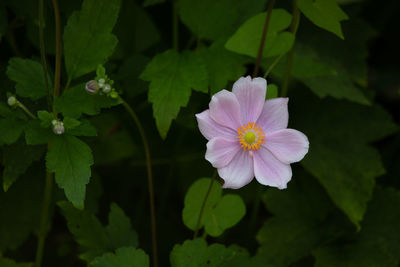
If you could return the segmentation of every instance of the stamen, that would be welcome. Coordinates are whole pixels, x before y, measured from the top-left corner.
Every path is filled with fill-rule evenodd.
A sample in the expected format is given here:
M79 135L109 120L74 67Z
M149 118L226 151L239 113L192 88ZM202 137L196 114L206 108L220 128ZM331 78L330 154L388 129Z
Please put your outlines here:
M254 123L255 122L250 122L238 128L238 136L240 144L244 151L245 150L257 150L259 149L261 145L265 143L265 135L261 127Z

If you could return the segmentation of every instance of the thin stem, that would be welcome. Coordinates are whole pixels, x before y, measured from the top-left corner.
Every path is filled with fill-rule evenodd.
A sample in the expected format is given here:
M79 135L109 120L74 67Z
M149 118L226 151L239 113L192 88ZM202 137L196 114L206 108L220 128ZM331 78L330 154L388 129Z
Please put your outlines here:
M262 34L260 45L258 51L258 53L254 70L253 75L253 77L256 77L258 74L260 64L264 48L265 40L267 36L268 28L272 11L275 1L276 0L270 0L267 13L265 22Z
M57 117L57 114L54 103L55 103L55 99L59 96L61 71L61 35L60 16L59 9L57 0L52 0L55 18L56 30L56 49L55 70L54 82L53 103L53 112L55 117Z
M280 61L285 54L283 53L279 55L273 62L269 67L267 71L265 72L264 77L265 79L268 76L273 69Z
M154 193L154 189L152 173L151 160L150 151L148 143L145 132L139 119L134 111L128 103L119 95L119 98L123 105L134 121L140 133L144 148L146 157L146 161L148 181L149 198L150 202L151 219L152 239L153 257L154 267L158 267L157 244L156 225L155 208Z
M198 235L198 233L200 229L200 225L204 210L205 206L206 203L212 188L214 182L216 177L217 172L215 171L211 180L210 184L203 201L202 205L200 209L199 216L197 221L195 230L193 238L194 240Z
M71 77L68 77L68 79L66 85L64 89L64 91L68 89L70 85L72 80Z
M49 91L48 79L47 70L47 66L45 53L44 34L44 30L43 32L44 26L44 13L43 0L39 0L39 31L40 47L41 63L42 61L43 72L45 83L46 89L48 93Z
M53 173L46 173L46 181L45 186L44 197L42 207L42 211L40 223L40 230L39 228L37 247L35 263L35 267L40 267L41 265L44 252L45 240L47 235L48 229L49 211L51 202L53 182Z
M27 115L33 119L37 119L37 117L23 104L19 101L17 102L17 106L23 110Z
M293 63L294 47L294 42L293 45L291 49L288 54L283 81L283 83L281 93L281 97L285 97L287 94L291 73ZM292 32L295 37L298 29L300 18L300 12L297 5L297 0L293 0L293 17L292 22L290 28L290 32Z
M173 18L172 17L173 31L173 48L176 50L180 49L179 48L179 32L178 13L178 9L177 0L173 0L172 8L173 8L172 14Z

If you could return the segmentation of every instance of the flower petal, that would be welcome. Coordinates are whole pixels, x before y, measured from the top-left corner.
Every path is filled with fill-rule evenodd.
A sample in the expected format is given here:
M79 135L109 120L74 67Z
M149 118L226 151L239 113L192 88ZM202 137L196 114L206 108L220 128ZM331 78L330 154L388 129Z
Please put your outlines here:
M292 172L290 165L283 163L276 158L267 148L262 147L254 153L254 171L256 179L261 184L279 188L279 189L283 189L287 187L287 183L291 180Z
M237 134L236 131L218 124L218 123L213 120L210 115L210 111L208 109L202 112L203 113L196 114L196 117L200 131L204 137L208 140L211 140L212 138L219 137L224 137L232 140L236 139Z
M257 120L261 113L265 102L266 90L266 80L263 78L256 78L252 79L248 76L246 77L242 77L234 83L232 91L236 96L239 102L241 111L241 118L243 123L254 122Z
M205 157L213 166L213 167L220 168L227 166L231 161L236 154L242 149L238 141L236 140L231 140L221 137L217 137L210 140L207 144L207 149Z
M265 96L267 89L267 81L263 78L257 78L251 79L249 75L246 77L242 77L233 84L232 92L236 95L240 105L240 109L241 117L243 123L256 122L261 113L263 109L264 104L265 100Z
M265 145L273 154L276 158L283 162L288 164L300 161L307 154L309 146L309 142L307 137L299 131L292 129L285 129L281 130L275 131L266 135L266 141Z
M251 182L254 177L253 162L253 158L250 156L248 151L240 150L226 167L220 168L218 169L218 173L221 178L225 181L223 188L227 188L236 189L240 188Z
M221 125L228 127L236 131L241 124L240 115L240 106L238 101L236 97L233 93L226 90L222 90L213 96L209 105L210 109L210 114L211 118Z
M275 98L266 101L261 114L257 121L257 124L262 127L265 133L272 132L278 130L287 128L289 115L288 112L288 98Z

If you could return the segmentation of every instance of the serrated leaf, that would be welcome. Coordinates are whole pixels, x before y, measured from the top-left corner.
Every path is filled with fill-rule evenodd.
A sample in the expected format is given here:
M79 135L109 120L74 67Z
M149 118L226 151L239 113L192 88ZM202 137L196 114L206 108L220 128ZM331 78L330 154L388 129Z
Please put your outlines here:
M26 144L31 145L36 145L47 144L54 135L54 134L50 128L43 128L38 120L33 120L28 122L25 128L25 138Z
M15 262L14 260L2 257L1 255L0 258L0 266L5 267L32 267L35 265L32 263L27 263Z
M141 78L146 81L150 81L149 94L149 100L153 105L153 114L156 120L157 127L162 138L166 138L169 129L171 124L172 120L176 118L179 112L180 108L186 106L189 100L191 93L191 89L202 92L208 92L207 83L207 71L205 65L199 56L193 52L189 51L185 51L180 54L174 50L169 50L154 57L152 61L147 65L144 71L141 75Z
M294 35L291 33L283 30L289 27L292 17L285 9L273 9L271 15L268 31L263 51L263 57L271 57L283 54L290 50L294 42ZM246 21L229 39L224 46L229 50L241 54L253 57L257 56L267 13L265 12L254 16Z
M83 209L85 196L86 186L89 182L91 175L91 170L90 166L94 164L92 153L90 147L82 141L73 136L67 135L62 135L54 137L46 156L46 161L47 171L55 173L55 180L59 187L63 189L68 200L77 208Z
M95 127L87 120L84 119L80 121L80 124L72 129L68 130L68 134L70 134L76 136L97 136L97 131Z
M202 178L193 183L186 194L184 202L184 208L182 214L184 224L190 229L195 231L197 227L201 229L204 225L206 233L215 237L221 235L225 230L234 226L242 219L246 212L246 208L240 196L236 195L226 195L222 196L222 192L221 185L214 181L208 178ZM202 210L202 217L198 226L198 222L201 210ZM203 207L204 200L208 193L207 199Z
M81 211L73 207L70 203L64 201L58 203L58 204L67 220L69 229L74 236L75 240L81 247L84 252L80 256L80 258L88 262L92 261L96 257L100 256L107 252L111 252L118 248L127 246L136 247L138 242L136 232L132 229L129 218L124 213L116 204L112 204L109 216L109 223L107 227L104 227L95 216L87 211Z
M79 126L81 123L80 121L70 117L65 117L63 121L64 125L66 130L72 130Z
M17 95L30 98L36 100L46 96L48 93L46 88L46 84L44 78L42 65L34 60L29 59L15 58L11 58L7 70L7 76L16 83L16 91ZM51 84L51 80L49 76L48 77L49 88L52 88Z
M384 170L378 151L372 147L368 143L375 141L395 131L397 127L393 123L389 114L379 106L368 107L343 101L336 101L331 99L319 100L303 91L301 95L297 95L297 101L292 104L292 114L296 114L295 128L304 132L308 137L311 145L309 152L302 162L303 166L318 179L325 188L335 204L345 213L354 224L358 225L362 219L368 202L372 195L376 177L383 174ZM302 97L307 100L307 105L300 104Z
M227 87L228 81L236 81L238 77L244 76L246 69L244 65L248 60L244 57L236 54L229 51L224 48L225 39L220 39L207 48L201 48L198 52L202 57L205 63L208 73L209 85L211 94L214 94L219 91Z
M97 267L144 267L149 266L149 258L147 254L143 250L139 249L135 249L134 247L126 247L117 249L115 253L108 253L94 259L90 264L90 266Z
M248 18L264 10L266 1L264 0L233 1L229 0L221 0L217 1L211 0L179 0L178 3L179 11L179 15L183 23L199 38L204 38L212 40L216 40L222 37L227 37L242 23Z
M81 11L74 12L68 20L67 24L64 30L64 50L66 70L68 74L69 80L76 78L95 70L99 64L103 64L112 53L118 42L115 36L111 32L117 20L120 6L120 0L84 0Z
M317 26L322 28L335 34L340 38L344 39L342 31L340 22L348 19L347 14L343 11L335 0L298 0L298 7L305 16Z
M104 95L89 95L85 90L85 84L80 84L73 87L64 92L62 96L56 99L55 104L57 111L62 113L66 117L79 118L83 114L91 115L95 115L99 113L102 108L107 108L120 104L119 100L108 97Z
M20 175L24 173L33 162L33 161L40 160L44 152L44 147L26 145L23 141L21 141L9 146L5 146L3 152L3 158L2 163L4 167L3 174L3 188L6 192L14 182L18 179Z
M52 125L52 121L54 120L54 116L53 114L48 112L49 111L42 110L40 111L38 111L37 114L38 117L41 121L41 126L45 128L46 128Z

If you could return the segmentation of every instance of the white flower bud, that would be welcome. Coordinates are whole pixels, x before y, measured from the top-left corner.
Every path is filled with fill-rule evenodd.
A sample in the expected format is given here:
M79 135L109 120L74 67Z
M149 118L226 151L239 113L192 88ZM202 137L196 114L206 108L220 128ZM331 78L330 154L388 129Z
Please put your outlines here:
M9 106L13 106L17 104L18 101L17 100L14 96L10 96L7 101L7 102Z
M59 135L63 134L65 130L63 122L57 121L58 122L54 125L53 130L53 132L58 135Z
M98 84L101 89L103 87L105 83L105 79L102 78L98 80Z
M53 121L52 119L52 125L55 126L58 122L58 121L54 119Z
M99 89L99 84L94 80L90 80L92 81L87 82L85 88L86 92L90 94L95 94L97 93Z
M109 84L105 84L102 90L103 90L104 93L109 93L111 90L111 86Z

